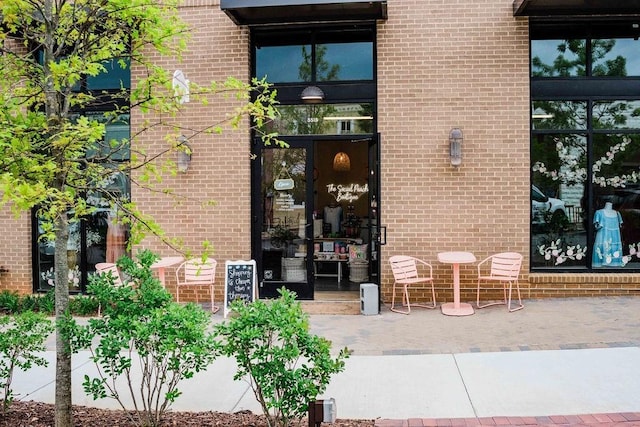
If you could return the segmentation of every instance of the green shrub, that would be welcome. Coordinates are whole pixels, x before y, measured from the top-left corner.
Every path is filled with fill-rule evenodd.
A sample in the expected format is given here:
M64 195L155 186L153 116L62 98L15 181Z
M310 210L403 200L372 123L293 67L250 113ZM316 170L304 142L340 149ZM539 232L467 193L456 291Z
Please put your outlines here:
M222 338L221 351L223 355L235 357L239 369L233 378L237 380L248 377L255 396L259 402L270 426L287 426L295 420L303 417L307 411L309 403L315 400L320 393L324 392L332 374L340 372L344 369L344 360L350 355L347 348L342 349L334 360L331 356L330 351L331 343L327 339L309 334L308 314L304 313L299 302L295 301L295 294L283 288L278 299L267 302L260 300L245 305L240 301L235 301L231 306L233 314L229 320L217 325L215 329L218 335Z
M15 292L4 290L0 292L0 313L11 314L16 313L20 310L21 300L20 296Z
M70 312L74 315L84 316L88 316L96 314L98 310L99 303L97 299L93 296L81 295L77 295L70 299L70 303L69 308Z
M149 266L158 258L150 251L143 251L136 262L127 258L121 258L118 263L123 272L134 282L135 286L114 286L112 277L108 275L97 275L92 277L89 287L102 307L102 318L90 319L87 326L79 326L71 317L65 328L70 337L74 352L87 347L98 370L97 377L85 376L83 386L86 393L94 398L114 398L124 410L124 396L128 395L133 402L135 417L130 420L134 424L148 426L158 426L163 414L181 393L178 387L180 380L191 377L211 364L216 356L215 338L210 329L210 314L192 304L184 306L174 303L171 296L154 276ZM141 369L137 376L133 370L135 366Z
M42 295L34 296L38 301L38 311L44 314L51 315L55 315L55 293L54 289L50 289L46 294Z
M41 312L40 307L40 301L42 296L38 294L29 294L21 297L18 309L17 309L16 313L27 311Z
M26 371L34 365L47 366L47 360L34 353L45 350L45 341L54 329L52 322L46 319L43 314L27 311L15 316L0 316L0 387L2 391L2 413L6 412L13 400L13 394L11 386L14 371L16 368Z

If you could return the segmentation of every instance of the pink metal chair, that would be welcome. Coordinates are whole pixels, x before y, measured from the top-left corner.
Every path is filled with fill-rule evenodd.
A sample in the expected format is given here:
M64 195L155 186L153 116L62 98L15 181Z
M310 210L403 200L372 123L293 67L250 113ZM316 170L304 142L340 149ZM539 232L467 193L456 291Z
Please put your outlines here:
M414 303L414 306L433 309L436 305L435 291L433 281L432 266L424 261L410 256L400 255L396 255L389 258L394 278L392 301L390 310L396 312L403 314L409 314L411 310L409 292L408 287L421 287L420 285L430 284L433 304L429 305ZM406 310L399 310L395 308L396 286L402 286L403 306L407 308ZM428 275L421 276L419 272L419 266L421 266L420 270L428 271Z
M95 269L97 274L109 274L113 277L114 281L114 285L118 286L122 286L123 284L122 280L120 276L118 266L114 263L99 263L95 265Z
M176 270L177 285L176 292L176 299L179 304L180 289L189 286L199 286L208 285L210 290L211 300L211 309L212 313L216 313L220 308L214 304L214 291L215 273L217 264L216 260L209 258L203 261L201 258L188 260L182 263ZM198 303L197 292L196 293L196 303Z
M507 305L508 311L511 312L525 308L522 303L518 281L523 258L521 254L513 252L505 252L492 255L481 261L478 265L477 308L483 308L491 305L502 304ZM480 305L480 292L482 283L492 282L491 281L503 284L503 292L504 300ZM517 308L512 308L512 288L515 286L517 292L518 304Z
M97 263L95 266L96 274L109 274L113 279L113 284L118 287L125 285L121 278L118 267L115 263ZM101 316L101 305L98 305L98 316Z

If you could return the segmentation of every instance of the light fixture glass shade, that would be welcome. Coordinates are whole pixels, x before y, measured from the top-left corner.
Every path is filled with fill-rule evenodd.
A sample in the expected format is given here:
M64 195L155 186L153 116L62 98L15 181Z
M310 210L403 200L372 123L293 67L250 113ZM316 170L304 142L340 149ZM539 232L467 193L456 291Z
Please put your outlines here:
M191 161L192 154L192 150L190 146L187 142L187 138L181 135L178 139L178 147L176 163L178 172L186 173L189 168Z
M334 171L346 172L351 170L350 160L349 156L344 152L338 152L335 156L333 162L333 167Z
M457 167L461 165L462 161L462 150L463 134L460 128L453 128L450 132L449 138L450 150L450 161L452 166Z
M315 86L307 86L302 92L300 96L302 101L305 103L319 103L323 101L325 96L323 91L319 87Z

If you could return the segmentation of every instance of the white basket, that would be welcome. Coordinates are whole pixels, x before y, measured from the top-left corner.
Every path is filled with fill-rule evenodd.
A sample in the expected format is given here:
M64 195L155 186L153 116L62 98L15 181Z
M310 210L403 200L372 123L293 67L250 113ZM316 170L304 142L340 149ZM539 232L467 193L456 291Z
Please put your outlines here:
M291 282L302 282L306 281L305 258L282 258L282 277L284 281Z
M300 269L288 269L284 271L283 277L284 281L291 282L305 282L306 280L306 270Z
M349 281L358 283L360 282L364 282L368 280L368 261L360 260L354 260L349 263Z

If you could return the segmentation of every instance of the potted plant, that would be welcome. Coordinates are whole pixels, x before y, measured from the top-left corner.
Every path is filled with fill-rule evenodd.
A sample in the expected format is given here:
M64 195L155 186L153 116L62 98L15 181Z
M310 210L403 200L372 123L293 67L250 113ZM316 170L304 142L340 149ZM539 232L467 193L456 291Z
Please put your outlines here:
M284 257L292 257L294 254L294 249L291 244L298 236L294 231L287 227L283 225L279 225L270 230L270 241L273 247L278 248L284 248Z

